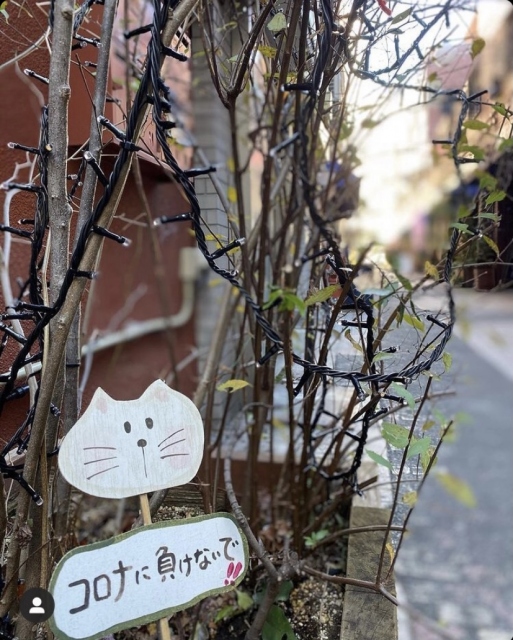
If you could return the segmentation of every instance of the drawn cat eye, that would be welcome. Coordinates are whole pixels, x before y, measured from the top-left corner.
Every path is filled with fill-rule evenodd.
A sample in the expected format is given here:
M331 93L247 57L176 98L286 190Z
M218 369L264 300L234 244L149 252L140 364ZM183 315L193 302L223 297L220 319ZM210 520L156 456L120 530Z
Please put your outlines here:
M145 422L148 429L152 429L153 427L153 420L150 418L146 418Z
M130 422L126 421L124 424L124 428L126 433L130 433L131 431L131 426Z

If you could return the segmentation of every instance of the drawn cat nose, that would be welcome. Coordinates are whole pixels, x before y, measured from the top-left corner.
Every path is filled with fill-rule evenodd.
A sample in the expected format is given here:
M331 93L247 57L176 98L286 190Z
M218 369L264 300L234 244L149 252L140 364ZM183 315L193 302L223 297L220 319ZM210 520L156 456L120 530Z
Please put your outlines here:
M142 448L143 448L147 445L147 441L144 439L140 439L139 441L138 439L137 445Z

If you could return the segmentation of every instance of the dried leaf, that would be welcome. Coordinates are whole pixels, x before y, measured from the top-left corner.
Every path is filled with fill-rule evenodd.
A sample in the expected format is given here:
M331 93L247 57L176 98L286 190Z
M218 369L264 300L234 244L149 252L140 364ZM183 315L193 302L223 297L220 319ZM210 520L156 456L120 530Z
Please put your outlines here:
M436 475L437 479L447 492L464 505L470 508L473 508L477 506L477 502L473 492L469 485L464 481L457 477L449 473L440 471Z
M354 348L361 352L363 351L362 346L352 337L350 329L347 329L344 334L344 337L351 343Z
M417 501L417 492L415 491L411 491L406 493L402 496L402 502L406 504L410 508L414 507Z
M470 51L472 59L473 59L480 54L486 45L485 39L478 37L472 43L471 47L471 51Z
M227 197L230 203L236 203L237 201L237 192L234 186L229 186L227 190Z
M486 244L495 252L497 256L499 255L500 251L497 245L490 237L483 235L483 239Z
M448 352L444 352L442 356L442 361L446 372L448 372L450 369L452 365L452 355Z
M276 56L277 50L276 48L271 46L265 45L259 45L257 50L261 52L260 53L266 57L273 58Z
M234 391L239 390L247 386L252 386L249 382L239 379L230 379L221 384L217 386L217 391L226 391L230 393Z
M426 261L424 266L424 270L426 274L433 278L436 281L440 280L439 279L439 275L438 270L435 265L433 265L430 261Z

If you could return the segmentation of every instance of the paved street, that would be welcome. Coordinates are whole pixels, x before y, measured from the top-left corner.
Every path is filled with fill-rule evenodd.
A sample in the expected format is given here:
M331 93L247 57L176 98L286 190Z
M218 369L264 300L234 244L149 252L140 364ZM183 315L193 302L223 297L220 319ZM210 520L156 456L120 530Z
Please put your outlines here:
M410 535L405 541L398 560L397 574L411 614L401 626L400 640L429 640L441 637L415 615L414 610L439 623L448 637L464 640L510 640L513 636L513 464L513 292L494 294L457 291L458 319L457 335L448 346L453 358L452 372L444 380L456 391L455 395L438 399L436 406L447 417L464 410L471 418L459 427L457 441L442 447L437 468L447 470L466 481L472 488L478 503L477 509L470 509L458 503L444 491L433 476L428 479L410 522Z

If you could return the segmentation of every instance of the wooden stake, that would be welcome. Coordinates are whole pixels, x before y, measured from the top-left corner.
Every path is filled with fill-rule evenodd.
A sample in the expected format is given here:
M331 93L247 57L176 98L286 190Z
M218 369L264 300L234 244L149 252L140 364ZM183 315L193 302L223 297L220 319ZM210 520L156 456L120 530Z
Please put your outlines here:
M142 494L139 496L140 502L141 513L143 520L143 525L152 524L149 502L147 494ZM158 621L158 632L160 640L172 640L169 627L167 618L163 618Z

